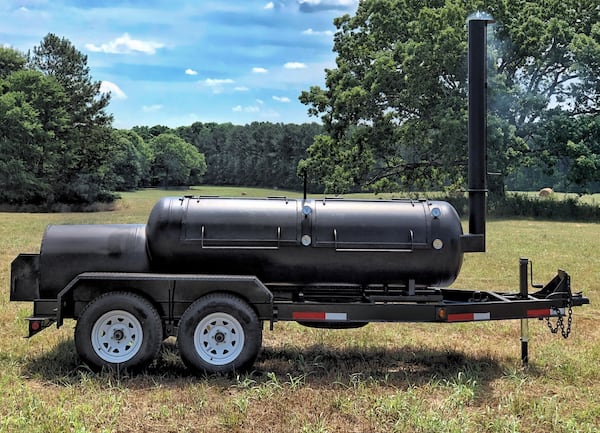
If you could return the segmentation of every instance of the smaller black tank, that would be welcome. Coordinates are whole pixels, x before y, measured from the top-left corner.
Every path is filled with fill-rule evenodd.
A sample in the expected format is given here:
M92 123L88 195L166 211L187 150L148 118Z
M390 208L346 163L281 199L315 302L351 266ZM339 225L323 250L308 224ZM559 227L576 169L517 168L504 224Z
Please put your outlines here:
M73 278L84 272L148 272L150 268L146 248L145 225L136 225L130 224L116 225L52 225L46 229L42 242L40 254L40 297L54 298Z

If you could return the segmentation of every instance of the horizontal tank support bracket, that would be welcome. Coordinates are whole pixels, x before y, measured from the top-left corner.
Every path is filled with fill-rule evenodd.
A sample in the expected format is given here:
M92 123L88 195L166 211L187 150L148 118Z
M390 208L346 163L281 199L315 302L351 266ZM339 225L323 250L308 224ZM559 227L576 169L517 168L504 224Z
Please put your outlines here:
M465 234L460 237L462 250L464 252L485 252L485 234Z

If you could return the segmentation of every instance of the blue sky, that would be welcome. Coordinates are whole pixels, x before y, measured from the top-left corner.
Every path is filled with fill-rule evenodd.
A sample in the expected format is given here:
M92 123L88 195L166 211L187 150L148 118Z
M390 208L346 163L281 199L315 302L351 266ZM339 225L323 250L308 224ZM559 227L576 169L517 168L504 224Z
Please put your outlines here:
M298 101L299 93L313 85L324 86L325 68L335 67L335 55L332 51L334 30L333 19L346 13L354 14L359 0L288 0L284 1L252 0L223 1L209 0L3 0L0 4L0 12L3 18L0 28L0 44L25 51L37 46L46 34L52 33L70 40L76 48L87 55L93 80L102 82L102 90L111 91L112 97L109 110L114 116L114 127L129 128L133 126L162 124L172 127L200 122L228 122L244 124L256 121L299 123L319 120L307 116L307 108Z

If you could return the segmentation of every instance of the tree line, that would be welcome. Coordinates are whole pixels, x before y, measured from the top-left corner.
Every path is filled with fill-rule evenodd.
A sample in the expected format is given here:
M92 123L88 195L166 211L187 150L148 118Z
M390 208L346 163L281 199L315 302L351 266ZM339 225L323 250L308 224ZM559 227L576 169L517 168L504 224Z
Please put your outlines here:
M212 185L250 186L295 190L301 190L303 186L302 174L296 172L299 161L306 156L306 150L312 143L315 136L323 132L322 126L316 123L290 124L263 122L255 122L245 125L235 125L231 123L196 122L191 125L172 128L163 125L147 126L134 126L130 131L122 132L148 143L156 143L157 139L165 136L176 137L196 149L203 157L204 161L201 179L194 177L168 178L168 183L163 183L167 169L154 178L146 179L145 186L180 186L201 183ZM182 167L172 167L169 173L182 173ZM164 158L163 166L167 165L173 158ZM323 189L316 185L314 191Z
M298 190L303 188L303 180L297 172L298 163L306 155L306 151L316 136L323 131L322 126L316 123L294 124L255 122L245 125L235 125L231 123L208 123L196 122L191 125L172 128L163 125L147 126L135 126L130 130L121 130L115 132L125 144L120 147L128 152L126 156L116 155L116 161L122 161L115 171L121 181L118 190L122 191L147 186L174 187L194 185L201 183L211 185L252 186ZM200 160L195 159L195 155L200 155Z
M188 127L177 128L176 133L182 138L196 146L206 157L208 167L203 180L207 184L218 185L261 186L263 187L302 190L303 180L297 170L298 162L306 156L306 149L312 144L314 137L323 131L322 126L316 123L306 124L289 124L261 122L254 122L243 126L229 124L195 123Z

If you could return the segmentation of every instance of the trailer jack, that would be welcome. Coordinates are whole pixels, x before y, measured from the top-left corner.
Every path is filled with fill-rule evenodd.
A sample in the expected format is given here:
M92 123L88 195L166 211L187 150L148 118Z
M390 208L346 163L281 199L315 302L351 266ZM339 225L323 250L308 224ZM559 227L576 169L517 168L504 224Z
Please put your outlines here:
M526 258L520 258L520 295L522 299L528 299L531 297L538 299L561 299L566 301L565 308L551 307L549 315L540 315L539 320L545 319L549 330L554 334L558 334L559 330L563 338L568 338L571 332L572 326L572 307L589 303L589 300L578 293L574 297L571 291L570 284L570 277L564 270L559 270L556 276L545 286L533 284L533 278L532 263ZM523 365L528 365L528 353L529 333L528 318L521 318L521 358ZM531 269L531 286L535 288L541 288L541 290L529 296L528 289L529 269ZM555 326L552 324L551 317L557 317Z

